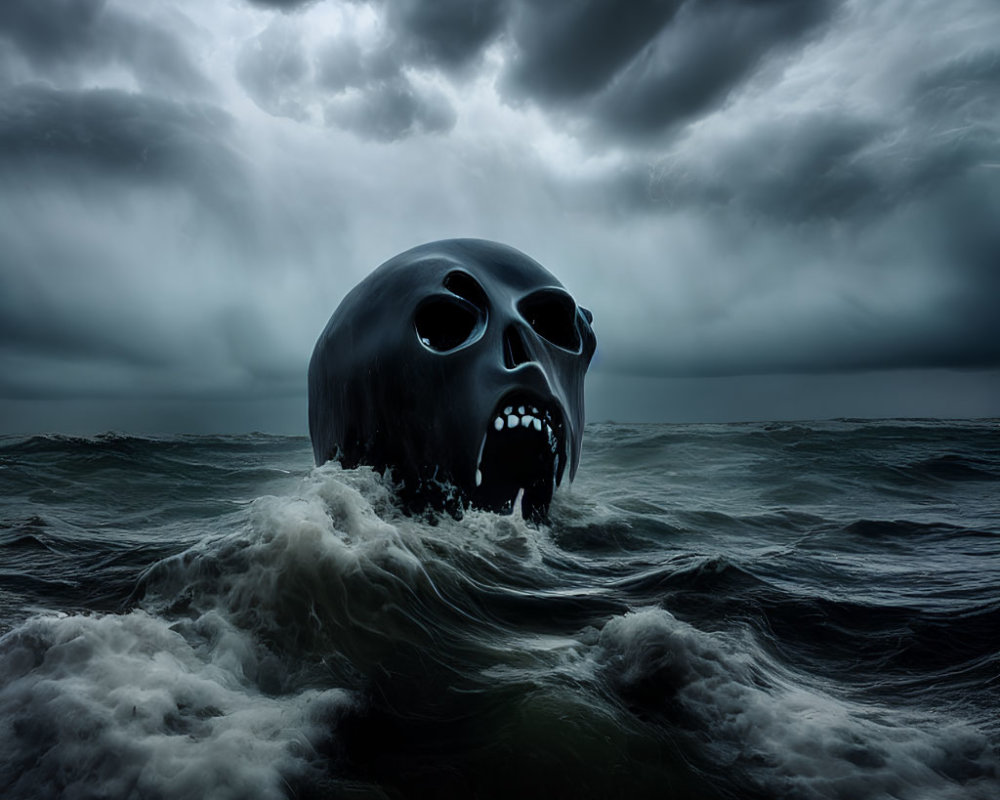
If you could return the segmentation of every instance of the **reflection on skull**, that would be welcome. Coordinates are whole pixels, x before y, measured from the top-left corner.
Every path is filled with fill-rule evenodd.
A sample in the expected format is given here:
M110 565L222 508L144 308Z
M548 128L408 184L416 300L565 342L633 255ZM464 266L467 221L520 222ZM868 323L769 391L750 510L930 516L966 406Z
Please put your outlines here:
M409 506L447 508L454 513L464 505L509 512L521 490L525 517L543 517L567 467L572 480L579 462L584 416L584 377L596 346L590 311L580 307L551 274L533 260L513 248L483 240L461 239L430 243L404 252L379 267L345 297L316 343L309 369L309 426L316 464L338 458L345 467L368 464L380 471L391 469Z

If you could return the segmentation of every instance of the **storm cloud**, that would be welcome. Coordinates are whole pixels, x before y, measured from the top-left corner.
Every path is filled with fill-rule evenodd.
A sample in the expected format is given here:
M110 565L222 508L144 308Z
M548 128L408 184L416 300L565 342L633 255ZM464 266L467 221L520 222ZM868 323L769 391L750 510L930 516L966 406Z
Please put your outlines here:
M61 90L42 84L27 84L4 90L0 96L0 157L7 171L27 173L40 180L54 178L61 181L64 170L88 169L96 180L116 175L137 181L173 182L200 192L233 192L240 177L225 143L229 121L228 116L215 107L178 103L113 89Z
M508 93L567 107L595 127L620 136L648 137L719 104L769 53L797 43L828 18L835 4L824 0L807 3L785 0L758 3L751 0L650 0L625 7L610 0L588 3L528 4L516 20L513 61L505 76Z
M145 9L146 15L136 13L127 6L110 8L104 0L6 0L0 7L0 35L10 49L4 55L7 81L44 77L64 85L82 85L96 71L116 66L124 66L143 89L197 94L209 90L210 84L195 65L184 44L184 38L197 32L173 14L161 12L151 4Z
M316 52L307 55L299 28L295 20L277 19L242 49L237 62L237 73L242 84L261 108L269 113L303 122L316 119L378 141L393 141L417 134L447 132L455 123L455 111L442 93L432 87L422 86L405 73L393 40L380 40L363 48L351 36L336 36L323 42Z
M0 409L10 429L118 427L114 416L151 429L181 423L209 431L232 420L266 429L304 431L304 371L314 339L343 295L378 263L413 244L454 235L504 240L542 261L593 312L600 341L590 402L606 418L716 418L834 414L832 385L873 388L871 413L891 413L892 375L899 375L899 413L921 413L913 394L926 386L926 413L948 414L940 379L962 388L953 413L999 415L1000 297L1000 9L990 0L939 3L896 0L670 0L546 2L539 0L319 0L218 4L108 0L10 0L0 5ZM864 403L843 401L844 414L864 414ZM723 386L729 404L705 401Z

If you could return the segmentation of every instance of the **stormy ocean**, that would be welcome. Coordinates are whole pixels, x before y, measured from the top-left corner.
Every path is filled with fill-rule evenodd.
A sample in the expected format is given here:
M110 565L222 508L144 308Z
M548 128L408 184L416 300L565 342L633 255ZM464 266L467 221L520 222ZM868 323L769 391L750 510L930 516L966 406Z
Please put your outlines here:
M1000 798L1000 421L841 420L818 423L588 426L578 480L557 493L547 525L477 511L456 519L402 514L391 483L367 469L313 468L308 439L265 435L157 438L0 437L0 798L37 798L983 798Z

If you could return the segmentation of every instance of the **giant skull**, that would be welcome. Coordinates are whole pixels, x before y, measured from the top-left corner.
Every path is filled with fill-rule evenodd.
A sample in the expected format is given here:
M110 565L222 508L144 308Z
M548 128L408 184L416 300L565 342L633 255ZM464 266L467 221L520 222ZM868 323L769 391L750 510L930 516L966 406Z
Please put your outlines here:
M584 421L584 377L597 344L590 312L578 306L557 279L532 259L510 247L483 240L459 239L434 242L406 251L380 266L345 297L317 341L309 367L309 426L316 464L338 458L344 466L371 465L381 472L390 467L409 506L457 509L465 505L508 512L521 489L524 515L542 517L567 468L572 480L579 462Z

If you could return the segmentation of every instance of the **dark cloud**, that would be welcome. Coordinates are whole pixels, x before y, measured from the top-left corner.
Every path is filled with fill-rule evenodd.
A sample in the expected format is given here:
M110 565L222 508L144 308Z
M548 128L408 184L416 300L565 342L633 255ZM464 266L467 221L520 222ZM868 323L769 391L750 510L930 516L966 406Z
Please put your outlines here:
M102 244L74 231L72 222L51 203L44 203L36 194L26 204L44 210L44 219L34 218L9 200L3 203L3 213L18 221L20 229L0 230L0 382L0 393L7 397L72 396L77 393L110 392L125 390L117 378L124 375L134 381L165 371L179 357L178 332L158 324L145 299L134 291L128 272L140 277L146 270L160 268L154 261L136 262L124 271ZM60 235L46 237L39 233L56 229ZM116 231L104 229L101 235L114 235Z
M336 94L350 88L363 89L390 81L408 80L403 73L407 63L403 52L393 47L390 40L382 39L364 48L354 39L347 35L341 34L328 39L319 50L316 57L317 81L322 88Z
M503 29L506 23L511 0L374 0L373 4L382 15L386 35L381 48L392 53L392 61L399 63L439 66L449 71L459 69L478 59L482 51ZM249 0L253 5L287 11L299 10L320 0ZM345 0L358 4L361 0Z
M781 47L796 42L829 18L837 3L831 0L802 3L797 0L647 0L626 4L605 0L561 4L527 0L518 5L511 28L512 59L502 80L506 97L515 102L525 99L555 105L579 118L586 128L626 137L647 137L721 103L729 91L746 79L766 55Z
M638 204L669 211L681 208L701 208L715 213L732 211L773 224L849 223L864 228L914 205L928 206L927 214L944 221L955 207L968 208L959 224L966 242L979 239L969 229L972 220L982 219L984 234L995 227L974 210L995 208L995 176L1000 157L1000 141L995 133L999 112L993 99L1000 89L1000 47L959 55L899 81L898 93L875 114L870 107L843 104L802 104L793 113L755 114L745 106L713 129L678 137L653 167L638 161L622 180L622 193ZM949 231L955 226L934 225L934 230ZM958 247L956 238L944 236Z
M913 98L916 108L922 113L930 117L941 117L945 115L953 123L966 124L995 118L996 106L993 100L1000 89L1000 47L991 47L958 54L939 66L924 69L919 75L914 85Z
M148 369L160 368L175 360L183 332L153 324L149 304L159 300L145 295L135 284L158 283L163 270L182 272L183 264L165 262L159 250L149 244L154 234L180 253L179 243L192 234L191 222L181 228L183 197L195 200L195 220L213 225L216 235L229 233L230 241L252 249L254 237L245 206L246 182L241 163L225 142L233 134L230 118L218 109L113 90L61 90L42 85L27 85L0 91L0 169L5 177L0 207L0 353L30 355L44 362L65 360ZM133 208L158 215L134 227Z
M701 331L680 347L617 349L611 360L627 371L661 376L828 372L906 368L994 368L1000 365L1000 318L995 303L1000 294L1000 183L1000 146L973 135L954 143L943 137L928 149L920 136L904 148L898 128L887 133L852 120L816 116L807 131L762 133L744 144L750 148L738 159L707 156L712 172L685 174L684 160L676 161L651 184L660 195L644 198L647 210L662 204L663 213L697 214L711 220L720 240L733 237L732 265L716 267L739 285L741 268L757 276L746 283L751 296L729 296L717 316L706 309L691 313ZM625 190L638 193L639 180L632 180ZM814 260L824 261L823 272L815 275ZM676 258L667 251L662 258L668 264Z
M13 39L30 58L40 63L78 57L82 54L91 54L96 44L105 32L100 29L106 0L52 0L48 2L34 2L30 0L8 0L0 6L0 30L4 35Z
M836 3L823 0L804 2L793 0L688 0L655 40L638 52L589 109L599 127L626 136L644 136L657 133L674 124L720 104L731 90L748 77L764 56L778 48L800 41L803 36L829 18Z
M337 93L351 87L374 94L368 104L379 111L359 116L382 119L386 116L381 98L396 96L409 106L420 94L413 86L398 92L409 67L438 70L452 78L460 78L481 59L486 47L498 40L505 42L508 59L500 80L505 98L515 104L527 101L566 112L577 121L576 130L626 138L654 136L723 102L727 94L750 76L766 56L801 41L831 18L839 0L640 0L627 4L606 0L566 3L519 0L496 2L456 0L410 0L377 4L384 26L381 39L367 51L343 34L333 38L317 56L315 88L292 35L265 32L241 58L241 79L264 109L297 118L296 102L281 98L320 88ZM388 125L396 131L446 130L448 126ZM385 139L386 125L352 126ZM432 100L425 116L443 120ZM327 114L335 123L346 116Z
M379 40L364 47L345 33L334 36L312 57L303 50L301 33L280 18L245 48L239 62L239 78L260 106L271 113L302 120L305 106L325 91L337 94L353 88L366 97L351 99L349 112L335 106L324 115L327 121L381 140L396 140L416 133L449 131L454 112L445 109L443 96L422 92L408 76L408 69L435 70L457 80L482 58L485 48L499 39L506 43L508 61L499 80L507 100L560 108L578 121L575 130L627 138L653 136L722 102L728 92L748 78L766 55L800 40L830 18L837 0L640 0L627 4L607 0L567 3L515 0L505 2L408 0L377 4L384 27ZM395 101L402 105L398 113L387 107Z
M0 160L9 172L34 171L40 179L64 180L66 175L54 170L83 169L104 176L110 175L135 181L181 183L204 195L217 198L221 201L239 194L240 172L237 159L223 142L231 130L228 116L215 108L199 104L184 104L116 90L99 89L80 91L61 90L42 85L23 85L0 92Z
M383 66L366 63L366 59L358 42L349 36L341 35L328 39L317 58L318 82L322 87L334 93L340 93L349 88L365 86L372 74L384 73L381 77L389 77L397 71L396 65L390 63Z
M997 309L997 301L1000 296L1000 201L1000 182L994 175L1000 174L1000 152L995 151L997 161L982 166L969 178L957 181L942 191L928 207L933 211L924 220L926 226L937 232L937 256L960 288L952 292L946 318L965 338L957 343L951 355L957 365L1000 364L1000 314Z
M484 47L492 41L504 27L510 4L507 0L391 0L383 5L387 20L396 37L391 46L405 48L407 59L418 63L439 65L447 69L457 69L476 59Z
M269 113L302 121L309 118L311 106L320 105L323 109L322 122L377 141L390 142L421 134L447 133L454 125L457 117L449 101L440 91L416 84L405 72L401 54L384 40L364 48L352 37L342 34L329 38L312 57L306 54L300 30L283 20L277 20L243 48L238 60L238 78L258 105Z
M244 162L232 146L237 134L229 114L202 100L217 98L181 43L194 26L177 10L122 6L85 0L11 1L0 4L0 44L5 72L0 82L0 279L0 395L27 399L193 394L216 385L268 384L267 356L261 351L241 369L241 354L226 346L227 332L210 330L213 299L184 292L193 272L186 262L190 257L203 264L223 248L231 258L260 250ZM106 84L130 89L84 87Z
M119 9L107 7L105 0L5 0L0 5L0 36L12 43L37 71L55 75L63 81L73 82L80 67L117 63L128 67L142 86L156 90L181 90L189 93L207 91L208 83L195 66L175 33L157 23Z
M666 222L680 215L699 224L707 220L726 264L705 264L748 293L721 291L718 309L706 301L685 320L694 330L678 345L637 346L620 333L605 337L605 354L621 371L660 376L709 376L774 373L824 373L884 369L996 368L1000 363L1000 316L996 312L1000 276L1000 140L995 136L1000 110L993 100L1000 85L1000 47L993 45L926 58L919 69L884 75L849 100L819 84L817 98L796 93L781 95L779 104L765 92L752 94L672 139L664 156L651 167L641 154L631 160L608 195L628 216L643 210ZM661 257L666 266L678 257L668 250ZM666 341L685 331L678 325Z
M839 114L818 112L805 117L771 119L699 155L685 150L662 159L651 172L646 165L636 166L636 172L649 177L645 190L635 199L670 210L682 207L698 207L720 210L736 209L752 217L765 216L793 223L814 220L841 219L883 208L889 200L885 171L864 154L865 149L887 132L882 123ZM632 181L633 188L641 187L641 181Z
M675 15L684 0L640 0L626 4L612 0L593 0L589 2L552 3L543 0L529 0L518 6L512 29L512 38L516 46L506 77L508 91L542 100L567 101L589 95L603 88L615 74L633 60Z
M374 140L389 142L397 140L419 133L440 133L449 131L456 122L455 111L442 95L427 91L419 91L406 79L400 76L394 79L367 84L362 94L327 104L326 121Z
M67 303L45 287L45 280L29 282L15 276L20 265L11 264L13 254L7 251L0 260L0 353L16 352L22 356L76 360L95 360L142 368L166 366L170 360L143 323L142 314L129 310L125 304L117 309L117 318L95 317L92 309L82 304ZM80 264L79 254L63 251L64 263ZM48 265L49 273L61 271L58 266Z
M908 387L930 386L931 369L1000 367L1000 138L1000 21L989 0L967 0L942 17L933 9L859 0L572 0L360 0L137 3L124 0L0 1L0 395L26 420L48 399L66 413L83 397L140 425L144 414L176 420L164 403L173 397L194 421L206 397L235 410L247 397L302 398L304 365L316 336L341 295L375 264L419 241L458 234L505 240L545 262L596 315L609 417L623 400L618 385L651 386L640 415L655 418L673 386L716 386L717 417L731 415L739 389L770 382L731 376L787 373L775 391L826 393L841 371L920 370ZM762 392L757 408L794 410ZM817 408L863 410L840 399Z
M892 315L873 308L855 313L828 314L805 325L789 324L789 314L777 308L772 317L744 327L745 335L722 338L708 336L696 347L690 347L684 352L665 353L643 347L615 348L602 367L607 372L654 377L713 377L770 374L825 374L902 369L994 369L1000 367L1000 323L991 318L987 304L967 297L940 303L917 314Z
M91 242L74 239L25 243L3 236L3 252L0 256L0 398L98 397L174 398L295 395L299 393L307 359L305 351L289 353L271 319L255 304L243 304L221 297L198 298L194 294L152 298L142 285L155 282L148 273L173 266L150 252L147 260L131 264L116 263ZM39 268L30 273L22 262L28 259Z

